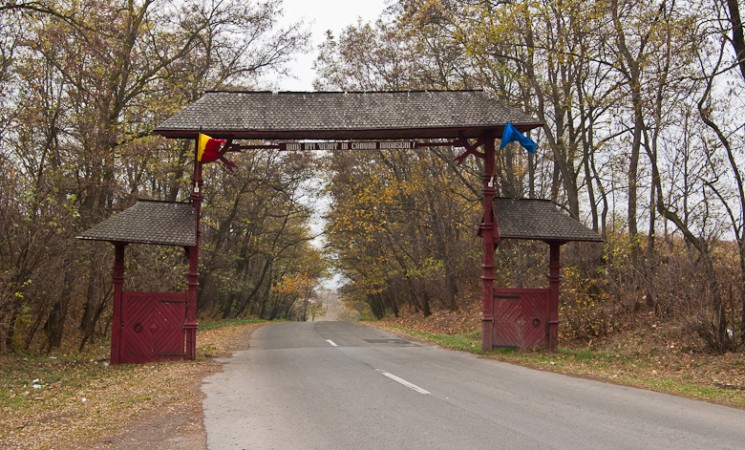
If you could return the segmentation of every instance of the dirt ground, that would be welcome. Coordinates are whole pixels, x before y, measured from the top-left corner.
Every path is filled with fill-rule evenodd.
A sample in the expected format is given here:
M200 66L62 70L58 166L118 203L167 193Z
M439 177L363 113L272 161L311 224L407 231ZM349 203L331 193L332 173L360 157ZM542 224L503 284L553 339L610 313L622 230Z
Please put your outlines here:
M114 434L93 442L85 448L102 449L150 449L199 450L206 449L206 433L204 429L201 402L203 395L200 390L201 379L215 371L207 369L194 373L191 377L188 396L188 400L177 407L169 405L158 406L156 411L141 416L125 425L124 429L117 430Z
M205 377L221 369L219 363L212 361L201 370L191 374L188 387L189 388L188 401L177 408L165 403L151 414L144 415L137 420L130 423L123 429L92 444L90 448L111 449L148 449L201 450L207 448L206 433L203 422L202 400L204 396L200 389L202 381ZM208 342L202 342L200 346L218 350L211 352L209 356L225 356L235 351L248 348L250 334L258 326L250 325L232 329L217 330Z
M101 357L92 355L88 359L55 357L18 358L0 357L0 449L121 449L144 448L173 449L206 449L206 436L203 421L201 382L204 378L220 370L222 366L215 358L248 348L250 335L260 324L221 327L199 332L197 361L189 361L109 367ZM711 354L696 346L696 340L684 330L665 329L651 317L639 319L635 327L592 345L561 344L565 350L556 354L508 353L492 356L500 359L541 369L660 391L745 409L745 360L742 353ZM408 317L375 324L387 328L393 324L395 330L408 329L437 334L467 334L479 325L474 315L437 312L427 319Z
M206 449L206 437L203 423L201 382L207 376L221 370L221 365L214 357L229 356L233 351L248 348L250 334L259 324L246 324L200 331L197 344L197 360L109 367L101 351L69 357L62 355L18 357L0 356L0 449L131 449L135 448L182 449Z

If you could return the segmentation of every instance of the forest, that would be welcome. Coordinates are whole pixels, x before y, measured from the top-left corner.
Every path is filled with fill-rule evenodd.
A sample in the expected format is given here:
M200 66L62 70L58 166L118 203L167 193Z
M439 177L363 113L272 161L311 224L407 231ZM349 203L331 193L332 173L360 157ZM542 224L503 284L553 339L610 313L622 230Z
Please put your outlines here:
M357 21L337 36L329 33L319 49L314 89L322 91L392 91L482 89L502 102L525 111L546 125L529 136L539 144L535 156L512 144L497 154L499 196L549 199L604 237L604 244L568 244L563 254L562 337L589 342L629 328L641 313L696 337L704 350L721 354L745 349L745 188L741 166L745 164L745 45L740 0L391 0L383 16ZM111 0L7 0L0 3L0 353L83 349L110 336L113 246L76 240L74 236L142 199L189 201L194 142L166 140L151 133L158 124L211 89L272 90L271 79L285 76L294 55L308 51L308 29L302 24L281 28L282 0ZM428 149L322 153L255 151L232 156L238 167L233 174L215 164L205 170L198 314L201 319L245 317L302 320L320 282L335 272L344 280L339 293L364 318L419 314L425 317L440 309L478 315L481 249L478 235L482 168L475 158L453 162L463 149L437 147ZM187 282L184 250L152 246L127 247L127 289L183 291ZM544 286L547 268L545 244L503 242L498 249L497 285ZM317 232L320 211L326 229Z

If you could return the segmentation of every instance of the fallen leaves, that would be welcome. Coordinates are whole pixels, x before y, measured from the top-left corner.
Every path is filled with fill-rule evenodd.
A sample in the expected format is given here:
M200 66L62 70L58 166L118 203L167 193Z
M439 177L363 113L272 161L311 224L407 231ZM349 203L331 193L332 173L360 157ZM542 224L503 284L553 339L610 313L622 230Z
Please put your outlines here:
M197 361L164 362L156 364L109 366L100 353L73 358L26 358L0 357L0 449L32 449L84 447L106 435L114 435L154 412L171 411L192 411L201 407L201 394L197 388L203 377L219 369L219 363L204 356L207 348L212 355L223 355L247 345L247 334L258 325L234 326L199 332Z
M560 339L560 351L554 355L541 352L511 352L489 356L519 364L546 370L613 382L676 394L741 408L745 408L745 359L742 353L729 353L722 355L708 353L697 338L678 324L661 322L652 316L641 315L609 337L596 340L591 343ZM439 311L426 318L416 314L410 314L397 318L389 318L379 324L386 329L428 333L432 335L453 335L480 332L480 316L477 304L467 311L455 312Z
M385 321L387 323L427 333L446 334L453 334L466 333L472 331L480 326L481 322L479 313L459 311L437 310L427 317L423 317L417 314L403 314L397 318L390 318Z

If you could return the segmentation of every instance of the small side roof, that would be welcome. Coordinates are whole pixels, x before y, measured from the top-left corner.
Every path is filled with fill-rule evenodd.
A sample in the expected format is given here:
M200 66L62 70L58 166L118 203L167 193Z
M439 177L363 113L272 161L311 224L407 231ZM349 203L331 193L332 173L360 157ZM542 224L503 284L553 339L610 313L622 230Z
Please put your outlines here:
M502 239L519 239L528 240L559 241L565 242L576 241L603 242L603 240L598 234L567 214L560 212L554 203L547 200L496 198L493 201L493 208L499 228L499 234Z
M199 99L157 126L153 132L171 138L196 138L200 131L215 138L258 139L392 139L478 137L491 130L500 136L507 121L523 132L542 126L540 121L517 109L509 107L490 97L483 91L470 91L342 92L267 92L245 91L208 91Z
M145 200L138 200L136 204L83 232L76 239L102 241L191 247L196 245L196 214L191 204L187 203L166 202Z

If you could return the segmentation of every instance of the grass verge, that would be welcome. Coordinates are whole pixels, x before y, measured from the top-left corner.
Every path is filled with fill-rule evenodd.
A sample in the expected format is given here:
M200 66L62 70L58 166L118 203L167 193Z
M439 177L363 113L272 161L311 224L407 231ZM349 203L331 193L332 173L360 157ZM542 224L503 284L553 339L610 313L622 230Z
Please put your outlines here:
M594 348L565 346L553 354L540 351L524 351L513 349L498 349L485 353L481 349L481 330L458 333L442 333L418 330L412 327L380 322L375 325L410 338L420 340L446 348L470 352L484 357L547 371L619 384L745 409L745 360L741 354L718 355L687 353L662 352L658 349L629 348L627 352L617 348L612 351L599 350Z
M198 327L198 331L205 331L217 329L225 327L232 327L244 325L263 323L264 321L257 319L227 319L223 320L220 320L204 322L200 322Z
M198 411L202 402L198 387L201 379L219 369L219 363L210 357L227 355L234 350L246 347L248 332L259 325L250 321L210 323L198 333L197 360L113 366L108 366L108 346L104 343L81 354L40 356L20 355L0 355L0 449L15 449L84 448L106 436L114 435L156 411Z

